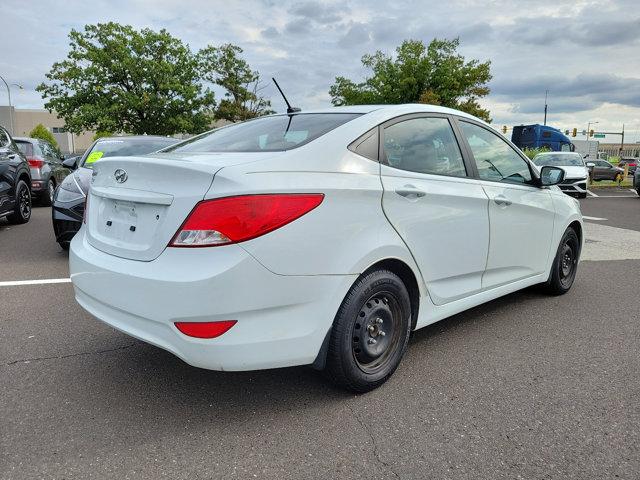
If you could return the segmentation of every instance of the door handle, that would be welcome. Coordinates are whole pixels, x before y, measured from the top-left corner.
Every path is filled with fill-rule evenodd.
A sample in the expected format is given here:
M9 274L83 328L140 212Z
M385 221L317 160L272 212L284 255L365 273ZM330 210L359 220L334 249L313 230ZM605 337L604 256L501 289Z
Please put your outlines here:
M14 154L9 154L8 157L9 159L13 159L18 155Z
M419 189L412 185L408 184L401 188L396 189L395 191L397 194L406 198L410 197L414 197L418 198L426 195L426 192Z
M497 205L502 206L509 206L513 203L511 201L507 199L504 195L499 195L495 197L494 196L494 201Z

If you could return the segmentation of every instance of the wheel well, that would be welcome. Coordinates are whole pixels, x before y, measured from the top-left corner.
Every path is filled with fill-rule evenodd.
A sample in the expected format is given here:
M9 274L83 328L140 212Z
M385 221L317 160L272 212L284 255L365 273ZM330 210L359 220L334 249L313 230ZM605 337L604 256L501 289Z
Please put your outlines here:
M579 239L580 243L581 246L582 244L582 234L583 234L582 230L582 226L579 221L573 221L568 227L568 228L572 228L576 233Z
M371 271L384 269L392 272L400 277L407 289L409 294L411 305L412 324L411 329L415 329L420 303L420 293L416 277L411 268L405 263L398 259L384 259L370 266L363 274L363 275Z
M412 270L407 264L400 260L396 259L386 259L377 262L362 272L361 276L366 274L374 270L387 270L392 272L397 275L402 280L408 291L410 297L412 321L411 330L415 328L417 321L417 316L419 311L420 293L416 278ZM325 366L329 342L333 325L328 331L323 342L316 358L311 366L317 370L323 370Z
M19 180L23 180L27 185L28 187L32 186L29 184L31 183L30 180L29 176L25 173L23 173L19 176Z

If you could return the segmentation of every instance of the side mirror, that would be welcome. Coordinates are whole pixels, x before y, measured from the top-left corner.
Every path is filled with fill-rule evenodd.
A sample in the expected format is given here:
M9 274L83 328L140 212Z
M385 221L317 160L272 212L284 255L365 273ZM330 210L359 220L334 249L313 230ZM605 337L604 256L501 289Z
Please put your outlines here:
M552 166L543 166L540 172L540 178L542 186L549 186L556 185L562 182L565 178L565 171L560 168Z
M68 168L73 170L77 168L77 162L79 158L79 157L75 156L77 157L72 157L65 159L62 163L64 167Z
M595 163L591 162L587 162L586 165L588 167L595 167Z

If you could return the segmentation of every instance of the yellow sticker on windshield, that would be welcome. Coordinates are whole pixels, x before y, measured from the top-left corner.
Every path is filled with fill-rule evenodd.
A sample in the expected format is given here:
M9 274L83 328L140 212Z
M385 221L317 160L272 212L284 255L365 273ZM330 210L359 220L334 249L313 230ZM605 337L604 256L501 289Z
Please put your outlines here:
M100 151L94 151L88 156L84 164L88 164L93 163L97 161L103 156L104 152Z

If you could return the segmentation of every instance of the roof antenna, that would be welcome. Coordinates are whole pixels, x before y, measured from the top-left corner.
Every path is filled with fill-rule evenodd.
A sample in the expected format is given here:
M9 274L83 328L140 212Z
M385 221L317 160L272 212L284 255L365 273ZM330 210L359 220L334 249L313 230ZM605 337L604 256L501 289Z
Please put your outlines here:
M272 79L283 98L287 106L287 114L290 115L301 111L301 109L297 107L292 107L286 97L275 78L273 76Z

